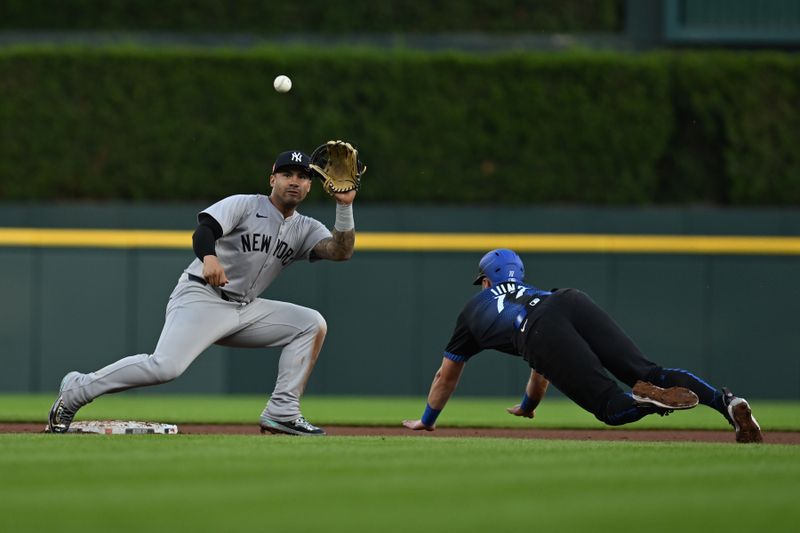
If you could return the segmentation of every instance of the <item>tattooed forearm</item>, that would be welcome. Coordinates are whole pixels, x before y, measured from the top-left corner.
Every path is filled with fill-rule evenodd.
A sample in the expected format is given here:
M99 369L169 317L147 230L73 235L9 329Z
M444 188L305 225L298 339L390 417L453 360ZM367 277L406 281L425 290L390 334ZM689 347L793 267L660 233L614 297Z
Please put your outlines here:
M324 239L317 244L314 249L314 253L318 258L336 261L343 261L351 258L354 250L355 234L355 230L339 231L334 229L332 232L332 237Z

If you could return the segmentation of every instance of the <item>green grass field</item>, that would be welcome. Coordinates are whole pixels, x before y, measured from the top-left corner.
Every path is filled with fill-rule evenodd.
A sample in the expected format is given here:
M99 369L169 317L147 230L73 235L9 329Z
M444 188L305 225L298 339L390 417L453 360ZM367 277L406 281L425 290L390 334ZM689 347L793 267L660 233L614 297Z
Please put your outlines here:
M797 531L800 514L796 503L800 488L800 446L681 443L587 442L495 439L423 439L414 437L330 437L311 439L285 437L184 435L170 436L105 436L28 434L0 436L0 531L209 531L520 531L616 531L635 527L652 531ZM254 423L263 405L264 397L197 397L124 394L102 398L81 411L79 418L115 418L172 421ZM502 410L515 400L455 398L440 418L441 425L576 427L602 427L597 421L565 401L549 398L533 421L512 418ZM305 414L316 423L396 424L404 418L419 416L425 398L308 398L303 401ZM53 396L1 395L2 421L43 421ZM800 407L797 403L752 401L754 411L765 428L800 430ZM636 423L628 427L687 427L725 429L723 422L707 408Z
M75 420L106 419L120 418L180 423L232 423L255 424L267 399L261 396L211 396L134 394L130 393L107 396L81 409ZM580 429L585 428L609 428L564 398L546 398L539 408L534 421L508 415L504 409L518 402L519 398L494 398L454 397L438 419L438 426L523 428L527 427ZM425 397L366 397L312 396L303 399L303 411L309 420L320 425L399 425L404 418L420 418L425 405ZM730 429L718 413L701 406L693 410L675 413L666 417L651 416L625 428L630 429ZM55 395L26 395L0 394L0 422L44 422ZM772 430L800 431L800 402L752 400L751 404L761 425Z

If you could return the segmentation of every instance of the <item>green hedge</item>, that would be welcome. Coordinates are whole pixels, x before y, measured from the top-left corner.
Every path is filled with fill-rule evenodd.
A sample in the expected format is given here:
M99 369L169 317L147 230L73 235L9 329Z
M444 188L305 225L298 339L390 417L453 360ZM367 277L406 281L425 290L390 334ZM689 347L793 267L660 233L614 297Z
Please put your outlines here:
M81 199L205 200L260 189L276 152L297 147L307 150L330 138L346 138L358 144L369 167L361 197L366 200L423 202L518 203L554 202L599 204L702 203L749 205L800 204L799 116L800 58L791 55L702 53L630 55L598 54L510 54L486 56L357 50L160 51L133 49L104 50L7 49L0 52L0 195L7 200L74 198ZM277 94L270 86L276 73L288 73L295 82L291 93Z
M279 1L239 0L232 2L212 0L5 0L0 3L0 28L12 29L61 30L137 30L160 31L284 33L297 32L345 33L352 32L433 32L452 31L527 32L536 31L559 32L616 32L622 29L622 0L447 0L431 1L409 0L350 0L346 2L332 2L328 0Z
M712 53L683 55L675 63L673 71L673 101L678 124L673 143L675 152L668 158L669 172L665 172L664 193L677 201L699 199L725 204L750 205L762 204L785 205L800 205L800 56L787 54L738 54Z

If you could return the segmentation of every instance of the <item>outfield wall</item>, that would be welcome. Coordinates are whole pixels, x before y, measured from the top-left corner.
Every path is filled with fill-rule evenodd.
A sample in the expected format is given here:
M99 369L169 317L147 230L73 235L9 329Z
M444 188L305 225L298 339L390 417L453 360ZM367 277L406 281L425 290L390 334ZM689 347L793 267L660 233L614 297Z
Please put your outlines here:
M756 397L800 399L800 238L799 210L625 209L516 207L511 209L356 205L357 253L349 263L294 264L264 296L318 308L329 322L329 336L307 392L319 394L425 394L462 304L475 290L470 283L483 250L513 242L522 252L530 282L544 288L575 286L588 292L615 317L651 358L665 365L690 368L713 382ZM0 206L0 272L5 286L0 334L4 372L0 376L0 392L53 391L67 370L91 371L126 355L152 351L161 328L166 299L181 271L193 259L190 236L196 212L205 205L138 205L117 204L7 205ZM269 393L274 383L278 351L212 347L178 380L148 392ZM469 362L458 395L516 395L522 392L528 370L518 358L487 352ZM94 233L80 246L57 228L97 228L118 230L119 242L103 241ZM178 239L155 248L131 230L171 230ZM330 225L334 214L333 205L315 203L302 210ZM410 234L410 246L400 250L404 238L386 232ZM452 251L434 251L449 243Z

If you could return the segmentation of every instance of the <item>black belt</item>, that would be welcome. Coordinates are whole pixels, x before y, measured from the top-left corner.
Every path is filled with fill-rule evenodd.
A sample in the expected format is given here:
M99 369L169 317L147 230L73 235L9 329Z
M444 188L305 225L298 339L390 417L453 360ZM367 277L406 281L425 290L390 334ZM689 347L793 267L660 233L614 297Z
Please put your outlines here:
M187 274L190 281L193 281L199 283L204 286L208 285L208 282L204 278L191 274ZM219 292L221 298L225 301L233 301L225 292L220 289Z

